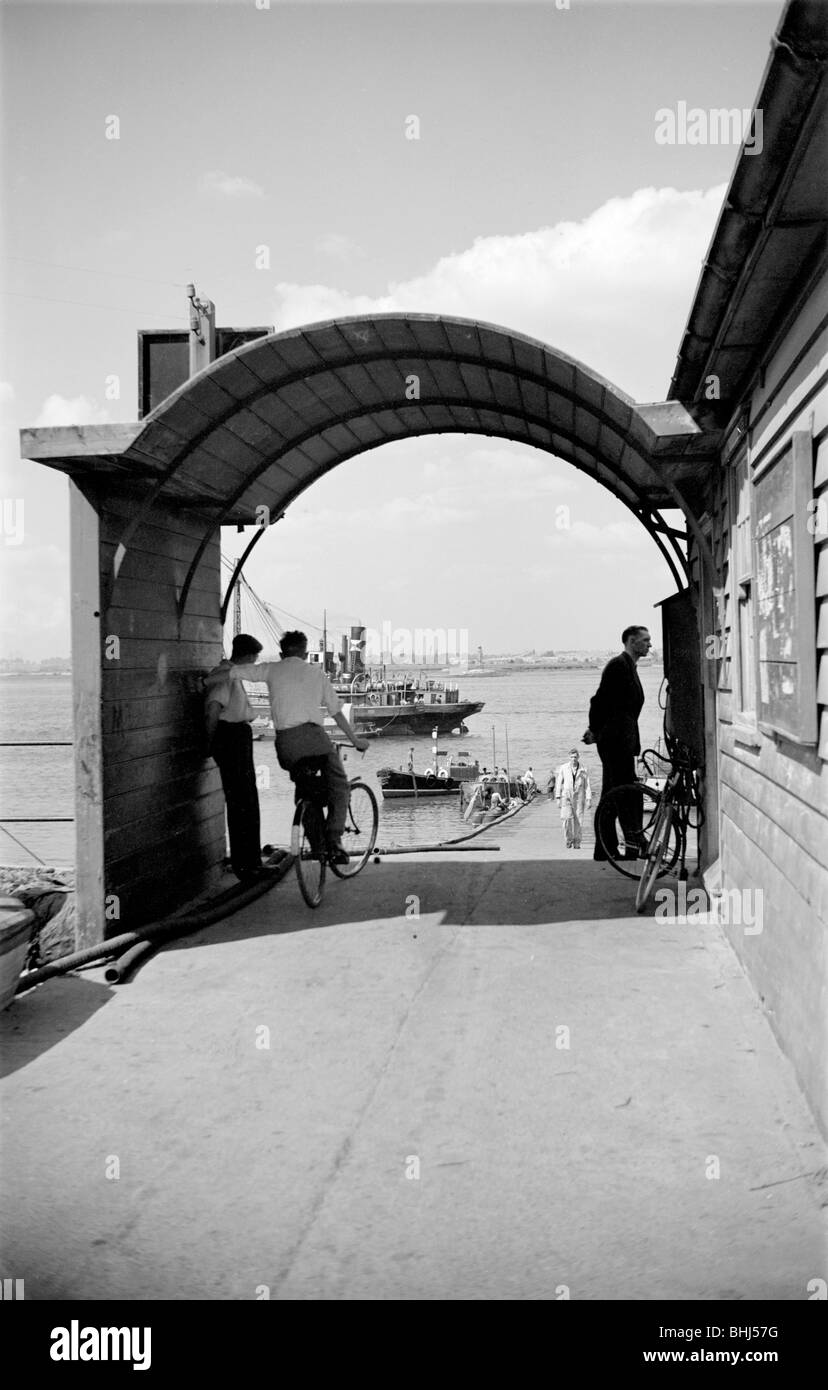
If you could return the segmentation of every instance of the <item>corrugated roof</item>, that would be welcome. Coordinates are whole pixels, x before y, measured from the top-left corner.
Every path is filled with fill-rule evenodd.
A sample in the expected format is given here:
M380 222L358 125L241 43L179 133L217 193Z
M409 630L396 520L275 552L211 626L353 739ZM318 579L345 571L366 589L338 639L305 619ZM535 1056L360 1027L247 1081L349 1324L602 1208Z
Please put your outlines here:
M695 406L696 417L724 422L742 395L750 375L791 308L800 288L825 259L828 242L828 88L825 78L828 55L828 3L824 0L790 0L782 14L753 110L762 112L761 152L752 154L742 147L704 264L679 350L668 396ZM709 377L717 376L722 405L705 400L706 383Z

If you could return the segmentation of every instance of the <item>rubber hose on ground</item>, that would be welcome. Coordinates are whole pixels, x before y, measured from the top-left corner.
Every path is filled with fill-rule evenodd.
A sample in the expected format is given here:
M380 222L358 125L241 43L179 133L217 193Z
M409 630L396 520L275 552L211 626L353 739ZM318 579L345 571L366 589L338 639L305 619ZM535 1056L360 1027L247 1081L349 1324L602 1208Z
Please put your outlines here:
M120 954L141 943L166 937L170 939L192 933L221 920L251 903L281 881L293 863L292 855L286 854L279 864L264 877L246 886L234 886L218 896L211 905L202 910L177 919L165 919L109 939L61 958L26 974L19 981L16 992L20 993L52 977L67 973L80 966Z

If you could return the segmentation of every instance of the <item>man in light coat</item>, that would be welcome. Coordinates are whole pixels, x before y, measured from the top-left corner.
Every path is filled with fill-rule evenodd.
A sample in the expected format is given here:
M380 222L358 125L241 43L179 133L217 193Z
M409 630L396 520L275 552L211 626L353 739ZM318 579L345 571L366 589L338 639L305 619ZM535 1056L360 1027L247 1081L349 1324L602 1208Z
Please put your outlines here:
M561 764L556 773L555 796L559 805L566 847L577 849L581 848L582 821L585 809L591 806L592 795L589 775L585 768L581 767L578 749L571 749L568 762Z

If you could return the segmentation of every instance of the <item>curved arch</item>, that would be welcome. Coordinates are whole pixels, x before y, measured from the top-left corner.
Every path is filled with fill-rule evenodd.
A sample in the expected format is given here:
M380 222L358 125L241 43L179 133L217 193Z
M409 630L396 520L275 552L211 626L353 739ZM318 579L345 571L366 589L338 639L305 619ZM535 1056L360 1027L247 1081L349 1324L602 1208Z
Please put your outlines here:
M679 588L687 581L687 562L676 532L665 524L658 507L665 504L681 509L694 535L698 526L677 488L655 467L655 436L635 403L585 365L539 341L488 323L422 314L391 314L326 321L259 339L218 360L189 381L151 413L127 452L137 462L149 460L164 467L123 532L104 601L110 602L121 559L158 497L197 487L212 509L183 586L178 610L182 614L197 565L216 529L226 521L252 521L256 505L280 512L318 478L345 459L398 438L449 432L475 433L534 445L571 463L613 493L640 520L657 545Z

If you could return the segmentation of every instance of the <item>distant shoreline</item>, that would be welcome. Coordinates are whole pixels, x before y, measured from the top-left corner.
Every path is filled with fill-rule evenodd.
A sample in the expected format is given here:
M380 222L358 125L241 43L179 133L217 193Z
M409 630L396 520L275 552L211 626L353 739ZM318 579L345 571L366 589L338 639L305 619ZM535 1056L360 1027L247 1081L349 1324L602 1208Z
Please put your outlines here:
M395 667L385 664L386 674L393 679L416 675L423 671L431 678L437 677L461 679L472 678L494 678L520 673L600 669L613 654L609 653L604 656L581 660L561 661L542 661L526 662L516 658L500 662L494 667L460 669L440 667ZM48 677L52 676L71 677L72 671L67 668L43 668L4 670L0 666L0 677ZM638 662L642 668L660 667L660 661Z

